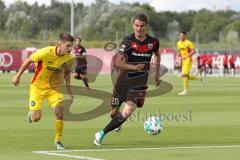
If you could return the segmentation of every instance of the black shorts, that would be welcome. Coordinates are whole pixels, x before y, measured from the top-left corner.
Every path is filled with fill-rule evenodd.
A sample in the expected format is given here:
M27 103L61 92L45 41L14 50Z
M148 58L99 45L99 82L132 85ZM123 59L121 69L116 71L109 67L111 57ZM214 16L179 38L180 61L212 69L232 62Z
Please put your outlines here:
M130 79L126 80L125 81L123 77L118 78L114 87L111 103L111 106L114 107L120 107L123 101L124 102L131 101L137 105L137 107L142 107L144 104L146 93L147 88L148 88L146 84L147 84L147 82L148 76L142 76L142 77L134 79Z
M86 74L87 72L87 65L83 65L79 66L76 66L75 69L75 73L80 74Z
M204 68L204 66L202 65L198 65L198 69L200 70Z
M234 64L230 64L230 68L233 69L235 69L235 65Z
M114 107L120 107L123 102L131 101L132 102L136 104L139 108L143 106L144 104L146 94L146 90L130 90L125 92L125 95L119 95L119 93L117 91L113 92L113 94L111 102L111 106Z
M224 69L228 69L228 65L224 65Z

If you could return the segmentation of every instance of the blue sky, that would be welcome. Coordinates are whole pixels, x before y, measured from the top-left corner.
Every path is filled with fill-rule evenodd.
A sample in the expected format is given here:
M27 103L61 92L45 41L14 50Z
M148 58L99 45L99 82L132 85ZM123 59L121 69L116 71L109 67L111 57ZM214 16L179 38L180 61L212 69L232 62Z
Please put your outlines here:
M178 12L190 10L198 10L203 8L212 9L213 9L214 3L216 9L220 10L219 9L223 10L226 3L230 4L232 9L236 11L240 11L240 0L109 0L109 1L114 3L127 2L132 3L136 2L143 3L147 3L152 6L158 11L176 11ZM31 4L37 1L40 4L44 4L48 5L50 4L50 0L19 0L22 1L26 1L30 4ZM74 0L74 2L81 2L88 6L90 4L96 1L94 0ZM8 5L13 2L17 0L2 0ZM59 0L57 1L66 2L70 2L73 0Z

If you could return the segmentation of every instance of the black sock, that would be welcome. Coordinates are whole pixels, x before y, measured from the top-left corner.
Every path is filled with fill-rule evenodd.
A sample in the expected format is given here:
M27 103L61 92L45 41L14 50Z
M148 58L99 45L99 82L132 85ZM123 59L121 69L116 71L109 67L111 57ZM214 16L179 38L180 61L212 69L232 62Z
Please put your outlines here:
M88 79L87 78L83 78L84 85L87 87L89 87L88 83Z
M109 123L103 130L103 131L105 134L109 132L122 125L126 120L122 115L120 112L118 115L117 115L113 118L112 119Z

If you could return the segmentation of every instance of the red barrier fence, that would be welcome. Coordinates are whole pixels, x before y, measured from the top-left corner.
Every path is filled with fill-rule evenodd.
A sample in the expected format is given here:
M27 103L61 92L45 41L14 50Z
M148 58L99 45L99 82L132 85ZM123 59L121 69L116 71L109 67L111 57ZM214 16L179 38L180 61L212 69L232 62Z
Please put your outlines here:
M104 73L110 73L111 69L112 62L112 58L115 54L114 52L110 52L106 51L103 49L87 49L88 55L88 67L89 71L97 72ZM10 71L13 70L18 70L24 60L36 50L35 48L26 48L28 49L20 50L0 50L0 70ZM170 69L174 69L174 60L173 56L174 54L174 50L170 48L171 49L167 48L168 49L161 49L162 58L162 62L161 63ZM223 63L224 55L216 54L207 54L211 59L213 68L219 69L223 68ZM229 63L231 57L234 56L234 63L236 68L240 68L240 53L233 53L235 54L228 55L228 61ZM34 65L31 65L28 69L29 71L33 71L34 69ZM98 71L94 71L96 70L96 67Z

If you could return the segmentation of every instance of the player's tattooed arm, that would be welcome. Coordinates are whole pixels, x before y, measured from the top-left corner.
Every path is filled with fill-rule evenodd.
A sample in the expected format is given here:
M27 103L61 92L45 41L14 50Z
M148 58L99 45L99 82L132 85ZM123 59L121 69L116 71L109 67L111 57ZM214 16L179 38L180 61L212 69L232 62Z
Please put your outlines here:
M116 62L115 65L120 68L123 69L128 70L132 70L139 71L143 70L143 69L145 65L143 64L131 65L133 64L128 64L125 62L125 58L124 54L120 52L121 53L117 54Z

